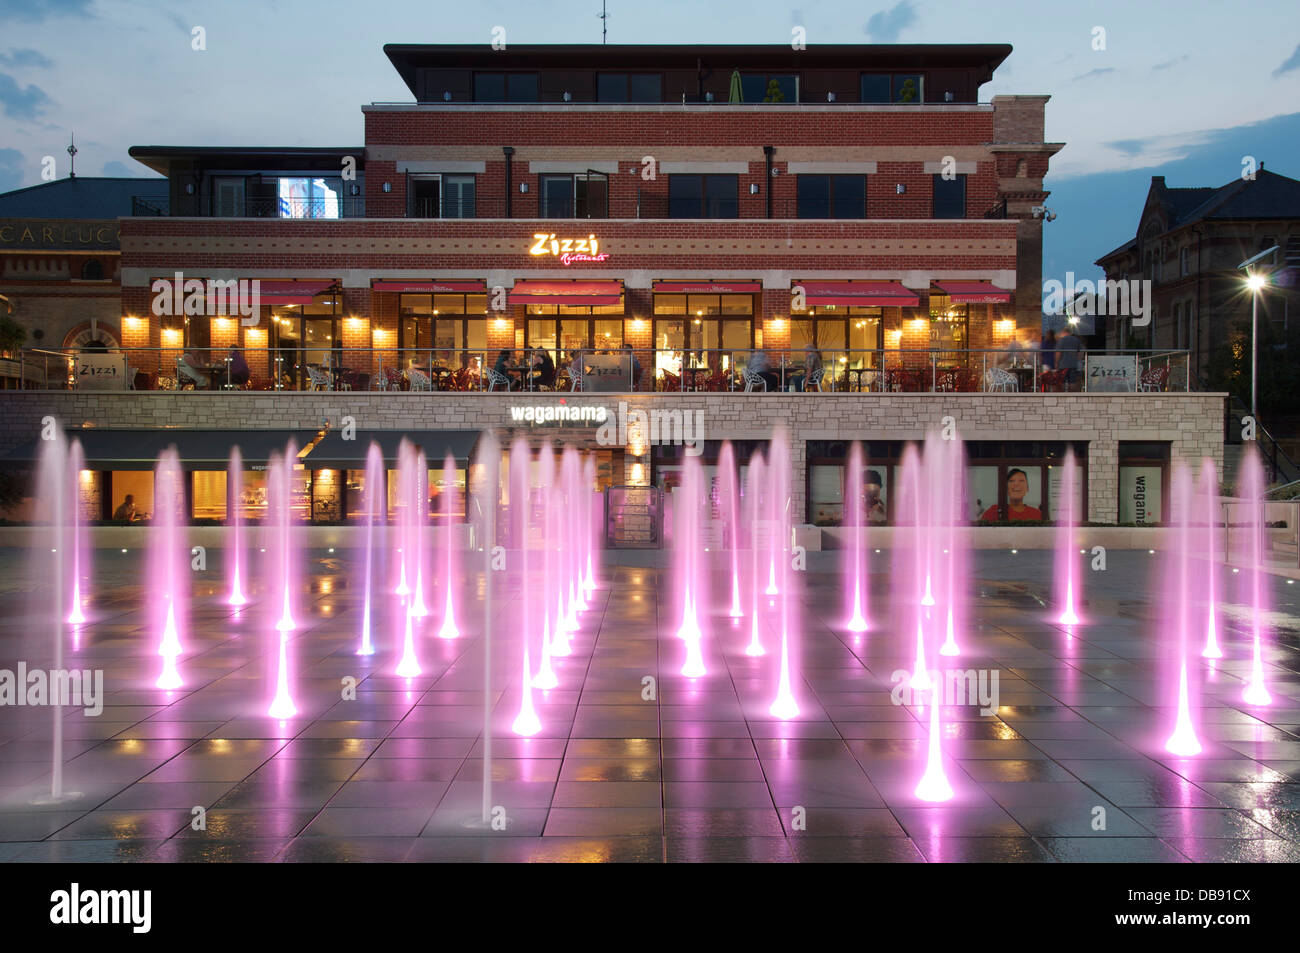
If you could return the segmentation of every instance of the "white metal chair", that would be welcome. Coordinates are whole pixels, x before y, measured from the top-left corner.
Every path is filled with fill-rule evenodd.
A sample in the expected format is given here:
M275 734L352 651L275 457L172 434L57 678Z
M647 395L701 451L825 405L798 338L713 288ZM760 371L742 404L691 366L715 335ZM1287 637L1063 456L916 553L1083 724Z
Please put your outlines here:
M411 391L432 391L430 378L425 372L414 368L410 368L405 372L409 381Z
M307 366L308 380L308 389L311 391L323 391L332 389L331 384L330 375L326 371L316 367Z
M511 379L509 375L493 367L487 369L486 375L489 383L487 391L494 391L499 384L504 390L509 391L511 383Z
M745 383L744 392L748 393L754 390L756 386L761 392L766 392L767 388L767 382L759 372L751 370L748 364L742 370L742 377Z
M810 391L815 390L820 393L822 381L825 375L825 367L820 367L813 371L807 379L804 385L804 391Z
M571 391L585 391L587 387L584 370L584 362L580 354L576 354L571 360L568 369Z
M984 391L989 392L1018 392L1018 381L1014 375L1004 369L993 367L986 370L984 377Z

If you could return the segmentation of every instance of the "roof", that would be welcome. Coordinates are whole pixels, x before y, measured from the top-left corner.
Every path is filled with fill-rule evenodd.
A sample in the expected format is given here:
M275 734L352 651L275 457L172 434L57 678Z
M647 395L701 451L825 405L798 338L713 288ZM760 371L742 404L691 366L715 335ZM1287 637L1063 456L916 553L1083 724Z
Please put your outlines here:
M327 469L366 469L368 453L372 443L378 446L382 458L386 465L395 466L398 459L398 449L403 439L409 439L416 448L424 452L430 469L442 468L446 454L450 454L457 463L464 464L470 459L480 434L478 430L359 431L353 439L344 438L341 430L329 431L304 461L305 467L310 470Z
M138 197L162 209L166 210L169 196L167 179L158 178L78 177L61 179L0 194L0 218L74 219L113 219L134 214L132 198Z
M339 172L342 156L355 157L357 169L364 168L365 147L361 145L342 147L235 147L141 145L128 148L128 155L162 175L168 175L171 165L176 162L197 163L208 169L246 169L255 168L260 171L285 170L318 170Z
M981 83L991 79L993 71L1013 52L1010 44L830 44L812 44L795 51L789 43L772 45L648 45L598 44L510 45L497 51L485 43L456 45L388 44L382 48L413 94L419 97L417 71L423 68L478 68L487 70L539 68L600 70L701 69L705 71L761 68L800 71L810 68L840 68L856 70L911 70L931 68L981 68Z

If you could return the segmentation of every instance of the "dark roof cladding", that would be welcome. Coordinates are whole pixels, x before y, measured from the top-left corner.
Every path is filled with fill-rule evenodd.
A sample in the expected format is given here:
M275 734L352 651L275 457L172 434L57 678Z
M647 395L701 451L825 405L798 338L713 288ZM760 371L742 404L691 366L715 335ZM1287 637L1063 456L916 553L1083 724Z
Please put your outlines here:
M167 179L161 178L79 177L65 178L0 194L0 218L75 219L114 219L135 214L133 199L138 197L156 207L166 208L169 196Z

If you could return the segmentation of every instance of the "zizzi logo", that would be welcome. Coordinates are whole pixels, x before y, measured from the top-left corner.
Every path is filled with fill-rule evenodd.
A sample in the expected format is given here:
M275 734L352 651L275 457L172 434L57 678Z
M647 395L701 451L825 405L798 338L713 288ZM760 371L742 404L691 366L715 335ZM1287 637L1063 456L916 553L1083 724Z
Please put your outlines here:
M637 450L650 446L681 445L688 456L697 456L703 452L704 432L704 410L629 410L626 401L619 401L617 416L607 419L597 431L597 442L603 446L629 446Z
M576 261L589 262L603 262L610 258L610 254L606 252L599 252L599 241L593 233L584 239L559 238L553 233L533 233L535 241L529 252L534 256L554 255L558 257L563 265L567 266Z
M242 325L246 327L258 326L260 319L260 279L185 279L182 272L176 272L173 279L155 279L150 286L154 296L151 310L155 316L240 316Z
M1065 284L1053 278L1043 282L1044 299L1043 308L1046 313L1061 313L1068 304L1072 314L1080 316L1108 315L1132 317L1132 327L1146 327L1150 322L1152 295L1152 284L1150 280L1101 280L1094 282L1089 279L1076 280L1073 272L1067 272Z
M103 712L103 670L57 670L28 669L25 662L19 662L16 670L0 669L0 706L41 706L84 707L83 716L97 718Z
M999 707L999 670L962 670L950 669L928 673L937 692L941 704L949 706L979 706L980 714L986 716L996 714ZM894 686L891 692L891 702L896 705L922 704L931 697L931 690L913 690L910 683L914 674L909 670L900 669L891 673L890 681Z
M50 922L57 925L131 925L135 934L150 933L152 896L151 890L82 890L75 881L68 890L56 890L50 896L51 903Z

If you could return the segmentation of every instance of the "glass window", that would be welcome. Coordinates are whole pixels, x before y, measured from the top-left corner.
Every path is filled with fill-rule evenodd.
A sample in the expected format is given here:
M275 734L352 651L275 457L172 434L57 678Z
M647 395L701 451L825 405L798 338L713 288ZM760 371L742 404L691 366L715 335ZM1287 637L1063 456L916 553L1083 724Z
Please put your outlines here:
M687 310L687 296L678 294L654 294L654 314L685 314Z
M933 186L933 204L932 217L936 219L960 219L966 217L966 176L962 174L956 175L950 179L945 179L940 173L932 176Z
M505 74L499 73L477 73L474 77L474 96L476 102L504 102L506 98Z
M813 218L860 219L866 216L866 180L864 176L852 175L797 175L798 218Z
M790 74L744 73L741 77L743 100L747 103L759 103L798 102L798 89L797 76Z
M865 103L886 103L891 102L891 77L887 74L863 74L861 78L861 101Z
M598 173L547 175L540 176L541 200L541 218L604 218L608 216L608 176Z
M663 101L662 88L662 75L657 74L632 74L629 78L629 89L628 98L630 102L639 103L654 103Z
M440 218L441 176L433 175L417 175L410 178L408 192L409 216L417 218Z
M893 96L892 101L896 103L922 103L922 76L914 74L910 75L905 74L893 76Z
M797 178L797 213L799 218L825 219L830 217L831 175L809 175L799 174Z
M544 218L569 218L573 216L573 177L569 175L542 175L540 179L540 215Z
M539 102L538 83L538 75L534 73L513 73L507 75L507 99L511 102Z
M738 176L722 174L711 175L671 174L669 178L669 215L673 218L737 218L739 209L738 194Z
M600 73L597 77L597 102L624 103L628 101L628 75L623 73Z

